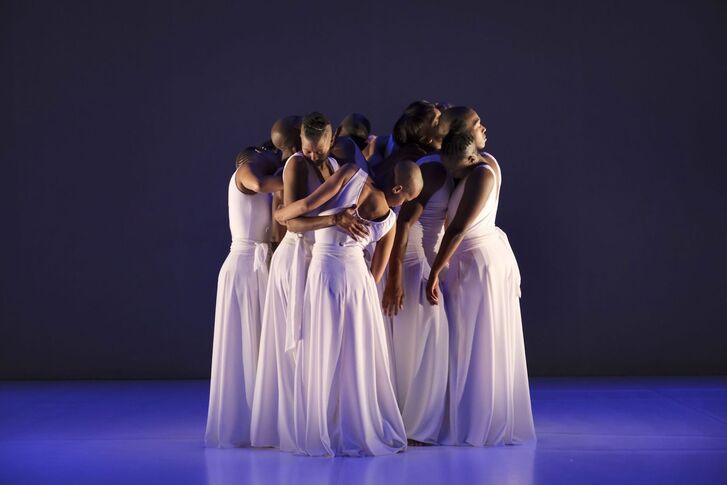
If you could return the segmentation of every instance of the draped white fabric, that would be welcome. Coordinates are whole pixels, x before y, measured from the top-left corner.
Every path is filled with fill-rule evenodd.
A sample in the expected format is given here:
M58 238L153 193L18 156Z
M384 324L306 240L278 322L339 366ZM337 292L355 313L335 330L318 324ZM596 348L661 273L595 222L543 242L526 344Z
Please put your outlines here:
M250 445L250 433L251 411L256 375L262 311L265 296L268 271L265 259L267 253L255 245L249 249L232 251L223 264L218 279L209 406L205 440L206 447L237 447Z
M425 298L425 289L430 270L430 264L436 254L441 239L449 199L453 185L451 178L447 177L440 188L430 197L419 218L410 228L405 256L402 262L402 286L404 293L403 305L397 315L384 317L391 332L393 363L397 396L408 438L427 443L437 443L443 416L447 379L449 332L444 305L431 306ZM416 160L419 166L431 163L441 164L440 154L431 154Z
M310 260L310 244L293 233L288 233L273 255L262 320L263 322L260 343L260 354L252 412L251 441L254 447L277 447L285 451L295 451L293 436L293 388L294 352L285 352L286 338L288 331L288 312L291 283L290 269L296 256L295 251L304 251L304 261Z
M432 306L425 298L425 288L430 268L423 254L406 257L403 262L402 273L402 283L405 296L402 308L395 317L384 317L391 331L393 363L397 396L408 438L427 443L437 443L443 417L447 377L449 333L444 305Z
M314 247L305 290L302 339L299 344L296 359L295 384L295 422L296 442L301 453L314 456L361 456L391 454L406 448L406 436L390 377L388 347L376 287L360 248L317 243Z
M387 233L395 223L395 215L391 211L383 221L370 221L369 234L365 240L354 240L334 226L316 231L303 302L301 338L297 345L295 364L294 419L296 445L300 453L315 456L359 456L393 454L406 448L406 435L392 384L388 344L376 285L364 258L364 248ZM357 202L368 175L360 169L327 205L326 213L342 210Z
M270 194L243 194L237 187L234 173L228 183L228 209L232 241L230 252L220 270L217 287L209 406L205 440L205 445L212 447L233 447L250 445L251 409L256 376L262 311L264 303L268 276L267 259L269 246L266 242L271 220L270 211Z
M520 292L520 275L515 258L504 232L494 225L499 195L499 185L497 183L480 214L469 228L441 280L441 286L450 326L450 361L446 411L441 433L441 444L480 446L521 443L535 439L535 435L529 393L527 370L519 302ZM450 204L450 217L454 216L463 192L465 180L454 190ZM475 169L495 172L489 167L483 166Z

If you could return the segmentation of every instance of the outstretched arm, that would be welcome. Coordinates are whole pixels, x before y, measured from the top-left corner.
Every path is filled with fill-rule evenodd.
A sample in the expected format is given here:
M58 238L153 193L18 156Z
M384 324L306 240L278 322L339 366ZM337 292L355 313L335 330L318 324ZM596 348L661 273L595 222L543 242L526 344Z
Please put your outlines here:
M483 167L475 167L464 182L465 184L463 195L454 218L446 229L438 252L432 267L426 290L427 299L432 304L438 304L439 298L439 274L448 263L461 241L467 228L471 225L484 206L490 193L494 187L495 179L492 172Z
M346 165L337 171L332 175L311 194L301 199L290 202L276 212L275 217L279 222L284 223L290 220L301 216L319 207L336 195L350 178L359 170L355 165Z
M402 205L397 221L397 229L389 264L389 271L383 296L382 305L385 315L394 316L403 306L404 294L402 282L402 265L407 245L411 226L418 221L426 205L433 194L442 187L446 179L446 171L442 165L437 163L427 163L420 166L424 183L422 191L417 198Z
M386 268L397 231L395 224L382 238L377 241L372 260L370 269L376 283L380 281Z

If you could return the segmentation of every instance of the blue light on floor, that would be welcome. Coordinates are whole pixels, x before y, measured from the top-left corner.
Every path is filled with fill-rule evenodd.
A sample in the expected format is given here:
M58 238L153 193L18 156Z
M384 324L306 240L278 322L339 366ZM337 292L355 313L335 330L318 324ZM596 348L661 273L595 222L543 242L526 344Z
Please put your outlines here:
M536 446L485 448L434 447L412 448L400 455L374 458L307 458L270 450L238 449L205 449L202 445L209 387L207 381L86 381L64 382L0 382L0 484L313 484L495 484L698 484L727 483L727 378L533 379L532 384L533 409L539 440Z

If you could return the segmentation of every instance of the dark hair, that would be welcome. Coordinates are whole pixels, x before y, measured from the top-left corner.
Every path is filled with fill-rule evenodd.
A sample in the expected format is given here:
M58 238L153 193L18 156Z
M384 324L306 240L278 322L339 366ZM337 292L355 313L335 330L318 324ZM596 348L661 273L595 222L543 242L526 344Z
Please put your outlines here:
M474 138L468 133L464 131L453 131L451 130L444 138L442 143L441 152L443 156L448 157L455 158L459 160L465 158L469 146L475 142Z
M439 121L440 131L440 135L446 136L449 133L453 131L458 132L466 129L464 122L465 117L473 111L472 108L465 106L456 106L447 109L442 114Z
M235 159L235 165L237 169L242 165L247 163L254 157L257 152L258 147L252 146L248 146L238 153Z
M259 145L259 148L264 149L262 150L268 151L275 150L276 148L272 141L272 139L267 139Z
M327 127L331 125L330 121L325 116L319 112L311 112L304 117L302 121L302 130L305 137L313 141L318 141L323 135Z
M357 145L360 149L364 149L371 131L371 126L370 122L363 114L357 113L349 113L342 121L340 125L340 132L341 136L349 136Z
M429 148L430 142L428 134L435 116L436 106L432 103L423 100L411 103L397 121L394 126L392 133L395 141L399 146L403 146L407 144L415 144L426 149Z

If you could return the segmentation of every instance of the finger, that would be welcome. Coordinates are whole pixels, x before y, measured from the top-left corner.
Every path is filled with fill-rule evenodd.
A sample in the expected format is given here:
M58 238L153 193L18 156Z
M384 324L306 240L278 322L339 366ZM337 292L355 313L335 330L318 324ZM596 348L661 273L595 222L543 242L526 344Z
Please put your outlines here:
M355 226L352 228L357 235L362 238L366 237L368 234L366 230L362 228Z

